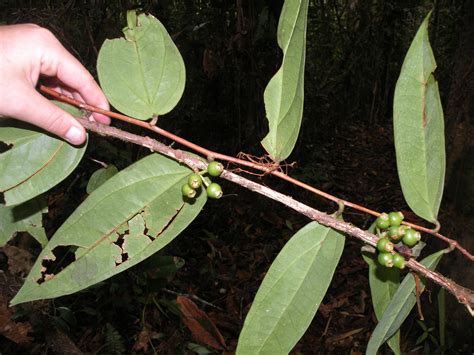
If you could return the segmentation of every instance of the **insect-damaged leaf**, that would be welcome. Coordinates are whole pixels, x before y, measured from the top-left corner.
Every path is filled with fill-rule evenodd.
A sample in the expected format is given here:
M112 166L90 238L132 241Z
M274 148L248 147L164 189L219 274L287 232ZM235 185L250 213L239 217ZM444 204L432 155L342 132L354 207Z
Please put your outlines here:
M60 139L37 131L31 126L27 126L15 120L0 120L0 141L13 146L0 155L0 190L4 195L6 206L16 205L26 201L50 189L67 177L79 163L87 146L75 147ZM79 115L80 111L67 104L54 103L74 115Z
M198 215L206 200L206 194L202 193L191 203L182 201L181 186L186 180L190 170L174 161L154 153L117 174L94 191L76 210L58 230L40 255L19 292L12 301L12 304L70 294L78 291L121 272L148 257L168 244ZM61 246L65 246L74 252L74 260L55 275L48 268L48 264L56 258L54 251Z
M344 247L344 237L332 229L322 226L315 222L311 222L295 234L284 247L272 264L259 289L244 324L238 343L237 354L288 354L304 333L312 320L328 288Z
M287 0L284 4L280 17L278 28L278 43L283 52L283 60L282 65L266 87L264 98L266 113L269 124L269 132L261 142L263 146L273 160L279 162L287 158L291 153L294 147L299 133L303 111L304 91L304 75L306 44L306 31L308 4L308 0L292 1Z
M22 204L14 206L6 206L0 203L0 247L6 244L15 232L27 232L32 236L44 247L48 241L43 227L42 218L42 214L47 212L47 205L45 200L41 196L30 200Z
M436 222L444 185L445 159L444 120L438 86L433 74L436 65L428 37L428 15L420 27L406 55L395 90L393 112L394 134L398 174L405 199L412 210L419 216L431 222Z
M152 16L143 14L137 16L134 10L127 13L127 27L123 31L126 38L121 38L105 41L100 50L97 65L98 74L101 86L113 106L123 113L142 120L148 119L155 115L164 115L173 109L180 99L184 90L185 80L185 68L183 60L177 48L161 22Z

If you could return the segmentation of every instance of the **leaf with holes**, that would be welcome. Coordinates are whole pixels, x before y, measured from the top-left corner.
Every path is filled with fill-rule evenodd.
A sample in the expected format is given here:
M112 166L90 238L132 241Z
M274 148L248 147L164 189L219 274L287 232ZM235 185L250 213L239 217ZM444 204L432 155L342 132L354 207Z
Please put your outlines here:
M291 153L297 140L302 120L304 96L304 76L306 45L306 28L307 22L308 0L299 1L285 1L280 17L278 28L278 43L283 52L283 60L282 65L267 86L264 95L264 100L267 118L269 123L269 132L261 142L263 146L273 160L279 162L287 158Z
M49 190L67 177L79 163L86 149L86 145L79 147L72 146L61 139L36 131L34 127L25 125L15 120L6 120L0 119L0 141L12 147L0 155L0 192L4 193L5 205L10 206L20 204ZM70 105L55 103L59 106L74 115L79 116L81 112Z
M141 120L146 120L153 116L166 114L174 108L180 99L184 90L185 80L185 68L183 60L177 48L161 22L152 16L143 14L137 16L135 11L128 11L127 16L127 27L123 30L125 38L106 40L102 46L98 55L97 68L100 83L106 95L113 106L123 113Z
M206 201L206 194L202 193L191 203L182 201L181 187L185 182L191 170L168 158L153 154L130 166L114 176L94 191L74 212L58 230L41 253L21 289L11 303L16 304L39 299L52 298L76 292L123 271L152 255L172 241L198 214ZM64 266L59 263L60 255L70 259L70 263Z
M6 244L11 237L17 232L27 232L32 236L44 247L48 241L43 227L42 218L42 214L47 212L47 206L46 202L43 198L40 197L32 199L22 204L14 206L5 206L4 204L0 204L0 247Z
M422 23L407 53L396 85L394 97L393 112L394 135L398 173L403 193L408 205L417 215L431 222L436 222L444 187L445 161L444 117L437 83L433 74L436 68L436 64L428 38L428 28L429 14Z
M344 236L331 229L312 221L295 234L284 247L272 264L259 289L246 319L238 341L237 354L288 354L309 326L328 288L344 248Z

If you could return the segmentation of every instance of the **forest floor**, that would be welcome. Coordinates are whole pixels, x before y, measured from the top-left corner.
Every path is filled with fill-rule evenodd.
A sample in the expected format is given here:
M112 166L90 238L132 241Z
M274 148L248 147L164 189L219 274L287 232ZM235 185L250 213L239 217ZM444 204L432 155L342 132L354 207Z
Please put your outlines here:
M172 256L172 267L166 271L155 266L166 259L152 259L82 292L53 300L40 301L9 308L7 303L17 291L39 251L39 247L26 236L17 236L7 247L0 250L0 353L67 354L159 353L164 354L233 353L245 318L257 290L271 262L291 236L310 221L284 207L224 182L225 197L218 201L209 201L201 215L173 243L162 251L159 256ZM354 125L335 131L332 137L318 143L317 152L305 153L305 160L289 173L337 196L379 211L404 210L413 222L413 217L406 209L397 178L391 131L381 127L370 129ZM361 257L361 242L352 238L347 238L344 252L328 291L311 325L292 353L297 354L326 354L331 353L362 354L376 323L368 283L368 267ZM435 352L430 338L416 346L416 339L423 334L416 312L412 312L402 329L402 350L414 353ZM45 218L51 227L57 225L74 200L70 196L70 185L64 184L50 198L49 211ZM270 177L262 177L261 181L274 188L329 213L335 211L335 206ZM437 325L436 288L431 284L421 299L428 329ZM362 228L368 228L373 219L355 210L345 210L344 218ZM176 300L189 311L191 315L206 320L215 327L194 324L179 313ZM458 345L457 349L466 349L465 344Z

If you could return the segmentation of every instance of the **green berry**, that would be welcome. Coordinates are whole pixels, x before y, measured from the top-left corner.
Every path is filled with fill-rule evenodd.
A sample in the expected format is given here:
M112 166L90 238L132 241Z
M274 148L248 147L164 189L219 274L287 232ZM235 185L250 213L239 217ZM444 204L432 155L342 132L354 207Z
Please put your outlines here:
M376 244L377 249L381 252L392 252L394 248L394 246L392 242L387 238L380 238L377 242L377 246Z
M391 240L396 241L400 240L403 236L405 232L405 230L404 226L390 226L388 230L388 236Z
M390 212L388 215L389 221L391 226L400 226L401 223L404 218L404 214L403 216L402 212Z
M380 264L387 267L392 267L393 265L393 257L391 253L387 253L383 252L381 254L380 252L377 259L379 263Z
M398 239L396 238L399 234L399 226L391 226L388 228L387 235L392 239Z
M216 161L213 161L209 163L207 169L207 173L211 176L216 177L220 176L224 169L224 166L220 163Z
M421 236L419 232L410 228L407 228L405 231L405 235L403 236L402 241L406 246L411 247L415 246L421 238Z
M380 229L385 229L389 227L390 225L389 217L387 213L383 213L377 218L376 222L376 226Z
M206 189L207 196L210 198L217 199L221 198L223 194L223 192L220 185L216 183L211 183Z
M395 266L397 268L401 269L405 268L406 261L404 257L398 253L394 253L392 257L393 261L393 266Z
M183 196L189 198L194 198L196 195L196 191L190 186L188 184L184 184L181 189Z
M192 174L188 176L188 184L191 188L196 189L198 189L202 184L202 178L199 174L195 173Z

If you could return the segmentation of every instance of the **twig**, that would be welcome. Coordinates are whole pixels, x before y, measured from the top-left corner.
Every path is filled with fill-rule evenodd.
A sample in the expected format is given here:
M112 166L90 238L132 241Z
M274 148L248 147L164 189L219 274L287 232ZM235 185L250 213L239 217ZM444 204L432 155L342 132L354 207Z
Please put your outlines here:
M306 205L290 197L238 175L225 170L221 176L223 178L283 204L301 214L321 224L356 238L375 247L378 237L349 223L341 221L320 211ZM151 138L133 134L116 128L95 123L79 117L78 121L87 129L100 135L117 138L121 140L143 146L152 150L160 153L186 165L194 170L201 170L206 168L206 163L199 159L185 152L171 148ZM453 281L434 271L428 269L413 259L409 259L406 265L414 271L431 280L447 290L455 296L460 303L464 304L472 310L474 307L474 292L457 284Z
M223 311L223 309L193 294L176 292L165 288L162 288L163 291L176 296L184 296L190 298L199 302L203 304L219 310L222 311Z
M420 320L424 320L424 316L422 310L420 298L422 293L422 289L419 275L417 273L413 273L413 276L415 280L415 292L417 308Z
M273 166L266 165L229 156L209 150L156 126L145 121L141 121L125 115L95 107L76 100L71 97L61 94L52 89L45 86L41 85L39 90L52 96L57 99L86 110L92 112L100 113L119 120L150 130L174 141L207 157L211 157L218 160L230 162L239 165L244 166L273 175L336 203L340 206L342 204L346 206L377 217L380 216L380 213L365 207L339 198L320 190L289 176L283 172L278 170ZM457 249L472 262L474 261L474 256L464 248L456 241L442 235L438 233L439 228L439 224L433 229L426 228L418 225L406 222L402 223L420 231L430 234L450 244L451 249Z

